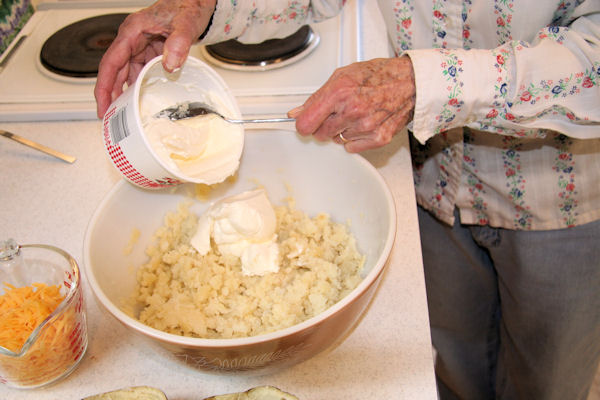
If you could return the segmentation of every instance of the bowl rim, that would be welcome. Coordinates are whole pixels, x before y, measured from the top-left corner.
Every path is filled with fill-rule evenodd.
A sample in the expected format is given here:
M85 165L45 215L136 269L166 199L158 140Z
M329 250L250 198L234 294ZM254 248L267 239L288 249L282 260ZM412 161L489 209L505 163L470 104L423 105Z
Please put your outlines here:
M136 190L144 190L122 179L114 185L97 206L87 226L84 238L83 259L83 268L88 282L96 299L113 317L123 324L146 336L163 342L185 347L228 348L253 345L280 339L305 330L319 324L344 308L368 289L377 279L384 270L388 262L395 239L397 227L397 219L395 203L391 190L380 173L372 164L359 154L348 154L348 156L353 157L367 169L382 189L390 218L390 227L387 233L384 246L372 268L355 288L343 298L324 311L298 324L280 330L248 337L218 339L189 337L168 333L146 325L123 311L110 300L102 290L92 271L91 262L91 234L105 207L124 185L129 185Z

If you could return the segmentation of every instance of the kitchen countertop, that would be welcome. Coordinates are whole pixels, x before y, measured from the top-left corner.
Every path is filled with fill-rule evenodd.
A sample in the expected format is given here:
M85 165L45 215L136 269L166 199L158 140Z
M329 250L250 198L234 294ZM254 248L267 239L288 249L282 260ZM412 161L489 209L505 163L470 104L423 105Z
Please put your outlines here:
M193 400L267 384L276 386L305 400L332 399L437 399L435 381L414 191L406 131L397 135L390 146L362 153L382 174L390 187L396 201L398 230L388 269L368 312L351 334L340 345L294 367L266 376L224 376L201 373L158 352L100 309L84 277L84 292L88 320L89 344L86 356L70 376L43 389L18 390L0 386L0 399L75 399L128 386L149 385L163 390L170 400ZM65 121L55 122L2 123L1 128L77 157L75 164L68 164L4 138L0 138L0 174L2 185L0 192L0 240L14 238L19 244L40 243L53 244L69 252L81 264L83 260L83 238L92 213L106 194L121 178L105 154L101 140L101 121ZM375 3L363 1L363 24L382 27L377 10L365 5ZM375 48L365 48L363 58L381 54ZM367 43L375 43L369 29L362 39Z

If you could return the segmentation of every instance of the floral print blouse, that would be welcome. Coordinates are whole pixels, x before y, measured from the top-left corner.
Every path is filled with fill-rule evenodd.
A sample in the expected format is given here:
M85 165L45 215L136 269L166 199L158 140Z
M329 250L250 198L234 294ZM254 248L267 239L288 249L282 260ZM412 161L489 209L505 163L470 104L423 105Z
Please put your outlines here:
M460 209L460 222L523 230L544 230L571 227L600 219L600 0L378 0L379 6L386 24L389 36L397 55L407 54L413 62L417 92L414 118L410 125L415 185L418 203L449 224L454 223L454 208ZM286 36L308 21L317 21L336 15L344 1L253 1L219 0L206 40L211 42L237 37L243 41L259 41L274 36Z

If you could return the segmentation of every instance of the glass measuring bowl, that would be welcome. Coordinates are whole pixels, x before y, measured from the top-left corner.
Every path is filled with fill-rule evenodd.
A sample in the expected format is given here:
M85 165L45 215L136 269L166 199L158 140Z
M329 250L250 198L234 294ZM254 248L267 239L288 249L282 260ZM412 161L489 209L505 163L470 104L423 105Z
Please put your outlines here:
M73 371L85 354L88 344L86 317L84 307L79 268L77 262L66 252L54 246L40 244L18 245L13 239L0 242L0 303L12 288L34 287L36 283L51 286L57 285L60 289L60 295L64 297L58 306L40 323L36 326L19 349L9 349L0 344L0 383L16 388L35 388L44 386L66 376Z

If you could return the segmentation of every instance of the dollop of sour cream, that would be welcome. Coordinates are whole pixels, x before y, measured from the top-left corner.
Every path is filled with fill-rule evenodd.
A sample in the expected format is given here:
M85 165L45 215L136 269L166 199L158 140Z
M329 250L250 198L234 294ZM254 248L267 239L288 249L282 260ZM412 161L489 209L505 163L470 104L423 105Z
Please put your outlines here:
M225 198L214 204L204 213L200 216L197 231L191 240L191 244L202 256L211 250L211 236L220 253L240 257L243 275L262 275L279 271L279 248L277 242L275 213L264 189L256 189Z

